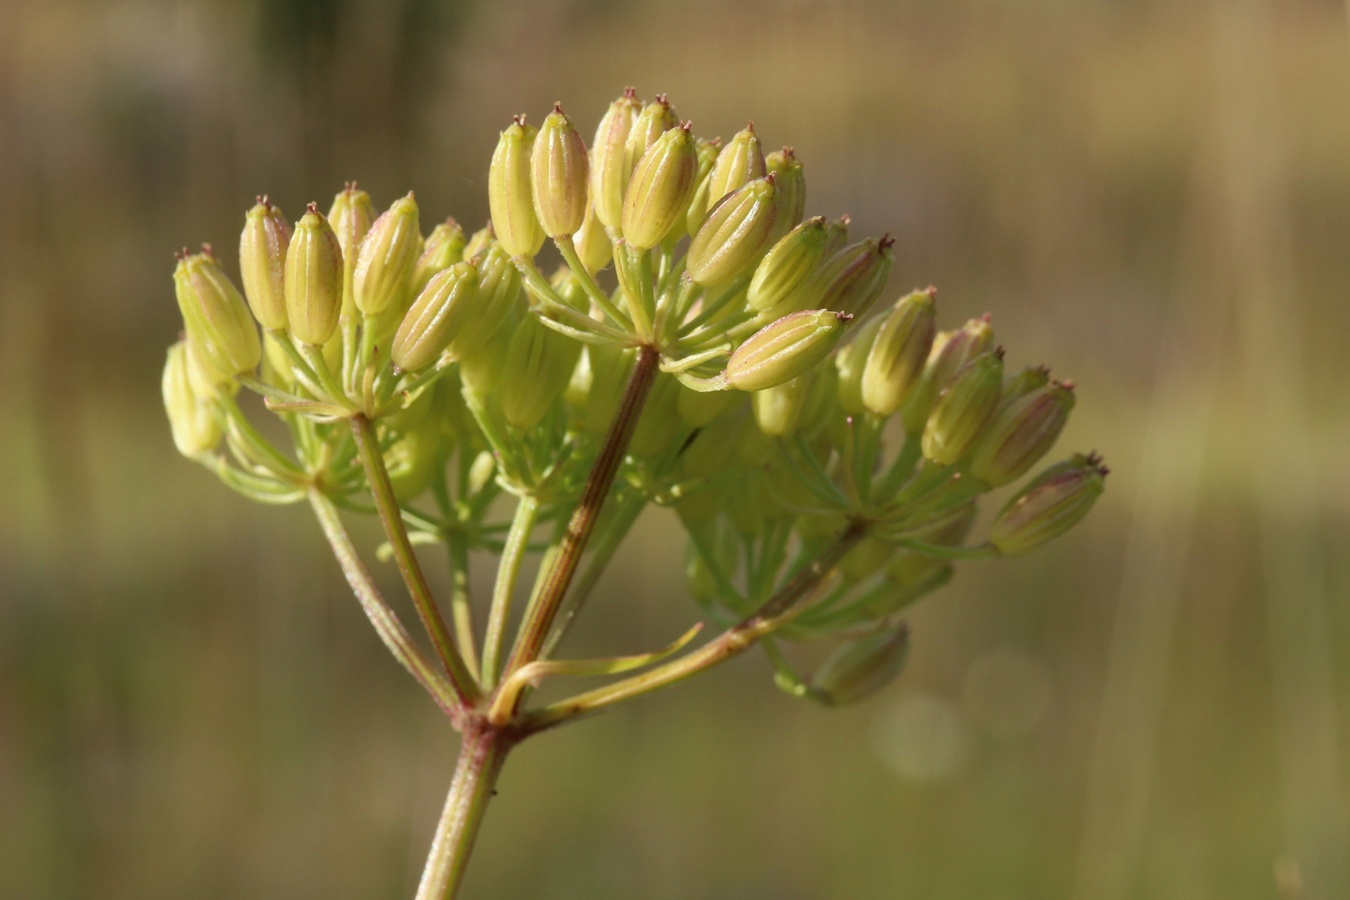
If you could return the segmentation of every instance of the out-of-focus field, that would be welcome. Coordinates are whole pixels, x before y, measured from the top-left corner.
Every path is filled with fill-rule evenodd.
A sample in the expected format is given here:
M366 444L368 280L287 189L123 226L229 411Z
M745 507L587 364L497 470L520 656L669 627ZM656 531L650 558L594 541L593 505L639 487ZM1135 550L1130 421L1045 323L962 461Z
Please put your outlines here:
M1082 528L1028 561L967 565L952 586L915 611L911 663L900 682L860 707L824 712L777 692L760 657L526 746L510 760L467 881L467 896L502 898L1187 898L1350 897L1350 553L1350 312L1350 30L1345 6L1334 0L856 2L449 3L10 0L0 7L0 896L8 898L366 898L410 895L453 762L454 743L431 706L372 637L304 507L255 507L176 455L159 405L159 367L178 326L169 277L176 247L212 241L231 267L244 210L265 191L292 215L356 177L381 205L414 187L426 220L485 220L487 158L510 113L541 115L559 99L588 132L624 84L669 95L701 133L729 135L751 118L768 144L793 143L808 172L810 213L851 213L859 232L897 236L892 292L935 283L946 328L988 309L1014 366L1043 361L1078 382L1080 402L1061 449L1099 449L1114 469L1105 498ZM665 643L692 620L671 520L646 519L571 651L620 654Z

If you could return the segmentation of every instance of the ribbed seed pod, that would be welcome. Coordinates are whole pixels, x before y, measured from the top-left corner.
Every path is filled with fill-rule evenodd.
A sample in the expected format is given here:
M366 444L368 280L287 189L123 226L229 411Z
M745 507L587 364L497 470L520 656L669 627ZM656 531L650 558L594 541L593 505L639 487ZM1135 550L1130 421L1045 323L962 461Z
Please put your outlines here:
M993 487L1012 482L1026 472L1051 449L1062 430L1075 403L1072 384L1054 383L1016 399L1010 404L1002 404L972 453L970 465L971 474Z
M291 237L291 227L278 207L272 205L266 197L261 197L247 215L240 242L240 260L241 278L244 294L255 318L267 332L287 329L287 316L284 288L284 272L286 251Z
M206 404L193 388L189 371L188 346L186 340L181 340L169 348L162 377L162 397L175 445L181 454L190 459L198 459L216 448L222 439L222 432L215 418Z
M520 274L500 246L493 244L489 250L477 259L478 285L475 316L451 340L447 351L452 358L461 359L474 353L476 349L491 339L507 323L524 311L522 281Z
M764 177L766 173L765 160L759 139L751 122L747 128L737 133L721 150L711 172L709 183L708 204L714 208L721 199L753 181Z
M201 253L183 255L179 260L174 273L175 292L189 341L204 372L215 383L230 381L238 375L254 371L261 360L261 346L257 328L244 299L207 248Z
M749 182L721 199L709 214L689 245L686 260L686 270L694 282L706 288L728 283L755 265L768 248L776 215L776 189L772 175Z
M787 315L758 331L737 348L728 361L724 374L728 386L744 391L758 391L781 384L803 374L828 356L838 341L850 315L829 310L809 310Z
M529 314L522 315L513 310L507 319L506 327L500 327L488 339L477 345L464 348L458 355L460 377L463 389L485 401L499 401L504 372L508 364L507 355L519 322L523 321ZM480 293L485 297L489 293L484 286L485 277L480 269ZM457 349L452 344L451 353Z
M502 132L490 164L488 180L489 205L493 228L498 241L511 256L533 257L543 245L545 233L535 212L531 179L533 149L537 136L536 128L525 124L523 117L516 117L512 125Z
M484 328L489 324L483 321L481 300L478 289L478 272L471 263L460 262L434 275L412 305L395 334L391 350L391 357L394 364L404 371L417 371L434 363L454 340L459 339L463 343L482 341Z
M1050 383L1049 370L1045 365L1024 368L1006 380L1003 390L1000 403L1000 413L1016 401L1029 394L1046 387Z
M555 104L554 111L544 120L535 139L531 159L531 174L535 212L544 234L551 238L576 234L581 228L588 206L589 166L585 142L559 104Z
M575 246L582 263L589 272L593 274L606 268L612 262L612 245L603 225L597 217L593 206L588 206L580 230L574 239Z
M612 103L600 121L592 147L590 159L591 200L597 218L602 226L611 229L620 229L624 197L635 161L629 161L626 148L628 138L641 107L633 88L628 88L622 97Z
M287 253L284 284L291 334L300 342L313 345L323 345L336 330L341 309L343 266L340 246L333 230L314 204L310 204L309 209L297 224Z
M470 235L464 247L463 258L467 261L472 261L478 256L488 250L496 242L491 220L486 225Z
M685 214L695 183L697 156L689 125L685 124L663 133L641 158L633 172L624 201L622 217L624 239L639 250L646 250L658 245L671 229L679 215Z
M820 285L814 277L823 259L826 239L825 219L816 217L796 227L776 242L757 266L747 292L747 305L757 312L777 316L818 306L818 297L812 290Z
M751 395L755 421L759 428L764 434L774 437L787 437L795 433L805 407L809 388L814 372L808 372L782 384L756 392Z
M633 121L632 126L625 142L625 154L629 171L633 171L641 159L663 134L679 125L679 118L669 103L665 94L658 94L656 100L644 105Z
M836 355L834 361L838 377L837 386L839 406L849 415L861 415L867 410L862 398L862 381L867 361L883 320L874 317L855 329L853 338Z
M367 316L378 315L392 306L405 309L409 299L412 271L421 250L419 211L413 193L398 200L376 219L361 244L354 274L354 300L358 309Z
M939 397L926 423L921 442L923 456L939 465L955 465L971 451L988 424L998 403L1003 377L1002 351L998 350L978 356L966 365Z
M434 275L464 260L464 249L467 241L462 227L451 217L435 227L425 240L422 251L415 262L411 278L411 295L417 298Z
M355 285L355 273L360 247L376 218L377 214L369 195L351 182L334 199L327 217L339 243L343 260L343 289L341 318L349 318L357 315L354 293Z
M848 245L849 229L851 222L851 217L846 214L836 219L830 220L826 223L826 241L825 256L828 260Z
M522 431L531 429L538 425L565 390L581 349L580 343L545 326L534 315L525 315L512 335L504 366L499 375L499 394L504 415L511 426Z
M916 291L900 299L881 325L866 361L861 383L861 401L868 411L886 418L897 411L921 378L936 333L935 290Z
M688 234L697 234L711 205L710 194L712 171L721 148L720 139L715 138L711 139L697 138L696 143L697 162L696 179L696 189L691 197L685 219L685 228Z
M903 419L906 433L917 434L922 432L935 399L969 361L993 347L993 330L990 324L990 316L987 314L979 318L968 320L960 329L940 332L935 336L921 381L912 391L903 408Z
M898 677L906 662L909 648L909 628L903 624L844 644L829 657L812 677L810 683L814 695L831 706L854 703L873 695Z
M806 184L802 165L796 157L792 147L785 147L780 151L772 152L766 159L766 171L776 175L779 192L778 197L778 216L775 226L775 239L780 238L801 222L805 214L806 202Z
M1095 454L1083 455L1079 454L1046 470L1007 504L996 517L991 527L990 541L1003 555L1013 556L1025 554L1066 532L1084 517L1104 490L1105 478L1109 471Z
M825 260L818 274L820 297L819 301L822 306L843 311L859 317L863 316L884 291L892 263L892 240L888 235L878 239L869 239L844 248Z

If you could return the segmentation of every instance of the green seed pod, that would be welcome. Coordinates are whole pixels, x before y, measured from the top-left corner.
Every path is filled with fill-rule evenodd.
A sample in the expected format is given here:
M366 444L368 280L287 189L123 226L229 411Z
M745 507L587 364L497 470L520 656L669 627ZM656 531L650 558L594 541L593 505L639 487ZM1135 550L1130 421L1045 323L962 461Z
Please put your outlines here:
M896 412L921 378L936 333L935 290L931 288L924 291L916 291L900 299L891 312L882 322L874 343L868 354L861 382L861 400L868 411L885 418Z
M273 386L287 389L294 381L292 370L292 361L273 332L263 332L263 359L262 378L264 382Z
M792 313L777 320L755 333L733 352L723 373L728 386L743 391L758 391L784 383L804 373L826 358L838 342L845 324L852 318L849 314L822 309Z
M970 468L973 475L992 487L997 487L1014 481L1027 471L1049 451L1059 436L1075 403L1072 383L1053 382L1048 386L1024 395L1009 404L1003 403L972 453Z
M622 216L622 228L625 239L639 250L649 249L659 244L671 230L677 218L685 213L695 185L697 155L688 122L663 133L641 158L633 172L624 201Z
M908 434L917 434L922 432L935 399L969 361L993 347L993 331L990 325L990 316L987 314L980 318L968 320L960 329L940 332L935 336L921 381L913 390L903 409L904 428Z
M487 251L495 243L495 235L490 220L485 226L469 236L463 251L463 259L467 261L473 261L475 257Z
M721 149L721 140L716 138L711 139L697 138L696 143L697 162L696 189L691 197L685 219L685 228L688 234L697 234L711 205L710 195L712 171Z
M337 237L343 261L343 274L342 319L357 316L354 293L355 274L360 248L376 217L376 212L368 194L357 188L355 182L350 182L334 199L327 217L330 225Z
M665 94L658 94L656 100L644 105L633 121L632 126L625 142L625 155L629 172L634 171L639 162L649 149L667 132L680 124L677 115L669 103Z
M879 239L869 239L844 248L825 260L817 276L820 302L822 306L847 312L859 317L863 316L884 291L892 263L892 246L894 242L888 235Z
M507 320L507 327L499 327L490 338L478 345L468 347L458 356L460 377L464 391L472 394L485 401L493 400L499 397L504 373L507 365L507 354L518 323L529 316L520 316L513 310ZM487 295L483 285L483 274L480 269L480 294Z
M477 258L478 288L474 315L451 340L447 350L452 359L462 359L474 353L476 349L491 339L505 324L524 311L522 278L503 248L493 243L489 249Z
M861 415L867 410L862 398L862 379L866 369L866 363L884 319L872 318L856 329L852 340L841 349L834 359L837 376L837 395L839 405L846 414L853 416Z
M827 222L826 227L826 239L825 258L829 259L847 246L851 219L849 215L845 214L838 218Z
M471 263L460 262L435 275L414 302L396 332L391 349L393 363L404 371L417 371L436 362L453 340L459 339L461 343L476 343L481 341L483 328L488 324L482 321L477 271Z
M532 258L542 246L545 234L535 212L531 182L532 156L537 134L536 129L525 124L523 117L518 116L501 134L490 164L488 180L489 205L493 228L498 241L509 255Z
M747 305L757 312L775 317L817 306L819 297L816 292L820 286L815 277L823 259L827 235L824 217L816 217L799 225L778 240L759 263L748 288Z
M1027 395L1046 387L1050 383L1048 367L1043 366L1026 367L1005 381L1000 403L1000 412L1016 401Z
M760 141L754 130L752 122L747 128L737 133L721 150L712 169L709 182L708 205L714 208L721 199L753 181L764 177L766 173L765 161Z
M678 415L687 424L696 428L701 428L718 419L744 401L743 395L733 391L720 391L700 392L681 386L677 399L676 407Z
M196 460L208 454L218 446L222 438L222 432L215 418L201 396L193 389L189 366L187 341L180 340L169 348L162 378L162 397L176 448L185 457Z
M240 242L240 258L241 278L245 296L254 316L266 331L285 330L288 324L284 288L284 273L286 252L291 236L291 228L281 211L264 196L260 198L247 215Z
M243 298L207 248L202 253L181 255L173 275L177 300L184 321L188 339L205 374L215 383L231 381L238 375L254 371L261 360L261 347L257 327Z
M511 337L498 388L503 412L509 424L516 429L526 432L538 425L565 390L581 349L580 343L545 326L534 315L525 315Z
M999 512L991 526L990 541L1004 556L1023 555L1066 532L1083 518L1104 490L1105 477L1109 472L1098 456L1077 454L1070 459L1051 467L1030 483Z
M411 277L411 296L416 297L421 293L433 276L464 260L464 253L466 238L462 228L452 217L435 227L424 243L422 252L418 257L414 265Z
M750 182L721 199L711 211L689 245L686 270L694 282L706 288L721 285L734 279L757 263L769 245L776 213L776 189L773 175Z
M612 245L603 225L598 218L593 207L588 206L580 229L575 238L575 246L580 260L589 273L593 274L606 268L612 262Z
M784 147L782 151L777 151L769 155L766 160L766 170L777 175L778 197L778 214L775 225L775 240L779 239L802 221L805 212L806 196L806 185L802 166L791 147Z
M673 376L663 373L658 375L654 381L630 442L629 453L637 458L652 458L665 454L687 429L676 413L675 406L680 386Z
M581 228L588 204L589 169L585 142L559 104L555 104L554 110L544 121L535 139L531 158L534 210L545 235L552 238L576 234Z
M307 212L296 225L286 256L284 284L291 334L303 343L319 346L325 343L336 330L341 309L343 262L339 243L333 230L314 204L310 204Z
M367 316L377 315L393 305L405 308L409 298L412 272L420 252L419 211L413 193L397 201L374 222L360 247L354 274L354 298L357 308Z
M602 226L612 230L620 229L624 197L635 161L629 162L626 147L628 138L641 107L633 88L628 88L622 97L612 103L600 121L592 147L590 161L591 196L596 216Z
M936 519L906 533L908 538L940 546L960 546L969 534L977 515L977 504L972 500L944 513ZM926 584L949 565L947 561L914 551L902 550L894 554L887 566L887 579L898 587L907 589Z
M804 409L813 371L782 384L753 393L752 400L755 422L764 434L774 437L788 437L795 433Z
M968 363L939 397L926 423L921 442L923 456L939 465L954 465L970 452L985 430L998 404L1003 378L1002 350L998 349L981 355Z
M599 435L606 433L619 409L633 363L633 353L629 349L607 345L592 344L584 347L567 389L566 399L580 430Z
M845 644L832 653L810 680L813 695L832 706L850 704L864 699L876 693L895 679L903 669L909 652L909 628L903 624Z
M831 365L826 365L817 368L813 373L798 428L799 433L809 440L813 439L825 429L840 410L838 402L839 380L837 368Z

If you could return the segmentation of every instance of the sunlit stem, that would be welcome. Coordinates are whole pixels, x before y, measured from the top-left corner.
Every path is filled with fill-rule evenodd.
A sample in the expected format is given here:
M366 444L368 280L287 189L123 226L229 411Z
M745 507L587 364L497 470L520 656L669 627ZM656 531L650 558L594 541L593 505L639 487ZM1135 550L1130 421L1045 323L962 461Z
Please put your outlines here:
M581 261L576 249L573 236L565 235L554 239L555 244L569 267L592 302L619 328L626 330L631 328L632 323L612 302L609 297L599 286Z
M519 571L527 551L528 542L537 520L539 509L538 499L526 494L519 499L499 564L485 637L481 676L482 685L489 690L496 684L505 647L506 628Z

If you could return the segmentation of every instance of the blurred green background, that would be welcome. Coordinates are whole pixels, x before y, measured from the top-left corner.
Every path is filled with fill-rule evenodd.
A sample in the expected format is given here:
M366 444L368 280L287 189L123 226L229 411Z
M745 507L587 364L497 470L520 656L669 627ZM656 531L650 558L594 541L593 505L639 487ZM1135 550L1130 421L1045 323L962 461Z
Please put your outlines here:
M937 284L944 328L988 310L1015 366L1044 361L1078 382L1080 402L1061 449L1099 449L1114 469L1106 496L1084 526L1033 559L966 566L953 585L915 611L911 664L899 683L857 709L822 711L779 694L755 654L677 689L527 744L510 759L466 885L467 896L500 898L1347 898L1350 669L1340 651L1350 637L1350 408L1350 25L1341 0L956 0L940 3L847 0L450 2L431 0L9 0L0 7L0 793L0 896L7 898L361 898L410 896L453 763L454 742L433 708L375 641L304 507L255 507L174 453L158 399L163 352L179 328L169 280L175 248L212 241L231 268L244 210L264 191L293 214L355 177L382 204L415 187L427 223L452 213L470 225L486 219L485 169L499 129L522 110L537 120L559 99L587 132L623 85L664 92L701 133L729 135L751 118L769 146L791 143L807 167L810 213L851 214L859 232L898 237L892 292ZM619 654L665 643L692 621L670 519L646 518L570 652Z

